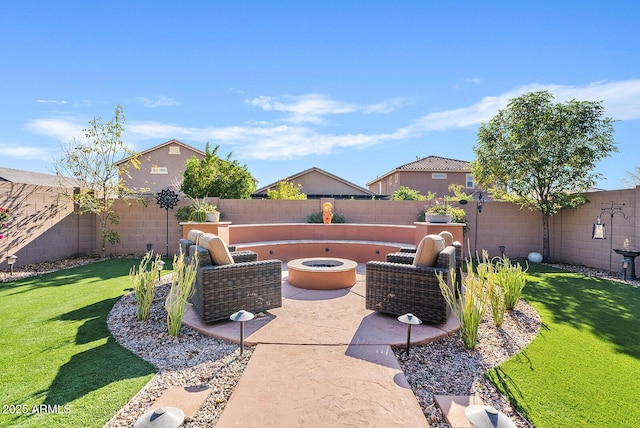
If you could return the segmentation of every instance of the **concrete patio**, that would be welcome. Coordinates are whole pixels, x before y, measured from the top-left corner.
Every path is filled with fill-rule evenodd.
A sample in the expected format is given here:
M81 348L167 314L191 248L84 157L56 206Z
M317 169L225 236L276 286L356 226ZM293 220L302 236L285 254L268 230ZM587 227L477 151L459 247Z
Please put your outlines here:
M392 316L384 315L365 309L364 264L357 264L357 284L349 289L324 291L299 289L288 284L285 264L283 274L283 306L245 323L245 344L256 346L250 361L218 423L217 427L256 426L270 427L309 426L399 426L427 427L428 424L391 348L406 346L407 327ZM203 333L238 343L240 334L239 322L223 321L209 325L201 323L194 311L189 311L182 321ZM452 316L443 326L424 325L412 326L411 338L412 344L424 344L457 330L457 321Z

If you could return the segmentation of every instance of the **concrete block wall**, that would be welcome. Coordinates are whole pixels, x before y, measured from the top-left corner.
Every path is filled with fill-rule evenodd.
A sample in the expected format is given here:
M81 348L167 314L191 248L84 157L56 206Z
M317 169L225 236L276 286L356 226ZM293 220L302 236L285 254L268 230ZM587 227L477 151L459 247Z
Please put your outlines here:
M5 239L0 240L0 269L7 269L6 255L18 254L18 265L100 253L100 225L94 215L76 215L70 202L58 199L58 193L73 190L11 183L0 183L0 206L11 209L12 213ZM617 270L621 257L610 250L627 245L634 249L639 242L636 237L640 235L640 222L636 222L636 213L640 208L639 188L588 193L589 202L577 209L563 211L550 219L550 254L551 260L608 269L611 258L613 270ZM423 201L336 200L330 199L298 201L248 200L229 200L209 198L210 202L219 207L225 214L223 220L236 224L283 223L306 223L308 214L321 211L322 203L331 201L335 212L345 215L347 223L413 225L417 215L426 206ZM463 207L467 213L470 228L464 237L464 248L488 250L490 258L499 255L499 246L505 245L507 257L524 258L531 251L542 252L542 219L540 213L505 202L487 201L477 219L477 241L476 245L476 205L472 202ZM167 227L167 212L152 200L147 207L137 200L124 201L120 200L115 202L121 223L110 227L121 235L121 243L107 246L107 253L117 255L144 254L147 243L151 243L155 251L166 252L167 230L170 255L177 251L177 243L181 236L181 228L173 210L169 210ZM607 230L607 240L595 240L591 238L593 224L599 215ZM610 207L612 202L617 206L622 206L626 218L619 214L614 215L612 229L609 215L601 210ZM177 206L189 205L189 200L181 200Z
M0 184L0 207L9 208L11 214L7 228L1 232L6 236L0 240L0 269L4 270L9 269L5 258L10 255L18 256L16 266L91 254L95 227L91 214L81 216L74 214L72 202L59 195L63 193L71 193L74 189L30 185L4 182Z

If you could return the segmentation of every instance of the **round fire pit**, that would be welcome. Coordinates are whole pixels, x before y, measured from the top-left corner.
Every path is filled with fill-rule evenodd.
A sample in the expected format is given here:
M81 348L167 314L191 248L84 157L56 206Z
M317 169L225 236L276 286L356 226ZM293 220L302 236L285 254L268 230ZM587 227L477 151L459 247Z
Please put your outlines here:
M350 260L338 258L305 258L293 260L287 263L288 271L288 282L292 285L299 288L319 290L332 290L352 287L356 282L356 269L357 263Z

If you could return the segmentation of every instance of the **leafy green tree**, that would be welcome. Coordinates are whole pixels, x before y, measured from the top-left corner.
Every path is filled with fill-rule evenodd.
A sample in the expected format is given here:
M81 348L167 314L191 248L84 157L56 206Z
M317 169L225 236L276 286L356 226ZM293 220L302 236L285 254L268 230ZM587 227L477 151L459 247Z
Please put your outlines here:
M103 124L98 117L89 121L89 128L84 130L84 138L75 138L66 143L62 143L61 152L54 165L56 171L60 176L73 178L79 189L72 195L66 195L76 203L78 213L93 213L98 217L101 227L101 255L104 259L106 252L105 247L107 243L114 244L121 241L118 233L107 228L109 224L118 224L118 216L114 208L115 198L130 194L134 191L128 188L119 177L129 176L129 167L140 168L140 163L137 154L125 145L121 138L124 131L123 125L125 120L122 108L119 104L115 110L115 118ZM126 157L131 157L129 162L119 167L114 163Z
M297 185L292 182L282 179L278 183L275 189L267 189L267 195L269 199L280 200L307 200L307 195L301 192L301 184Z
M601 102L580 101L572 100L565 103L554 103L552 94L547 91L526 93L509 101L507 108L498 112L489 122L481 124L478 134L478 144L474 148L476 160L472 162L473 173L479 184L493 194L494 198L509 200L541 212L543 221L543 260L549 261L549 218L564 208L575 207L585 202L583 192L594 185L600 176L593 171L598 161L618 150L613 137L613 119L604 116L604 109Z
M232 153L228 155L226 159L222 159L217 156L218 144L211 152L209 143L207 142L203 159L199 160L194 156L187 161L180 190L191 198L218 197L228 199L248 199L257 187L245 164L241 166L237 161L231 159Z
M400 186L397 190L393 192L392 196L392 200L427 200L427 196L423 195L420 195L420 192L405 186Z

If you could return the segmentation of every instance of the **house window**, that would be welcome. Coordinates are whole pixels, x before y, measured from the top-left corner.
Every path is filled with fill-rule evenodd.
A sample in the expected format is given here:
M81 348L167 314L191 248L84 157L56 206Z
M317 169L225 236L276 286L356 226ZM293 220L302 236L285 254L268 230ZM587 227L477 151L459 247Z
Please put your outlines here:
M179 155L180 153L180 146L171 146L170 145L168 154L171 155Z
M447 179L447 173L434 173L436 172L432 173L432 179Z
M168 174L168 170L167 167L161 167L155 166L151 168L150 173L153 174Z
M395 181L395 183L398 183L398 173L396 173L394 177Z
M472 174L466 174L466 187L468 188L472 188L474 187L473 176Z
M392 178L393 177L389 176L388 183L390 185L392 185Z

